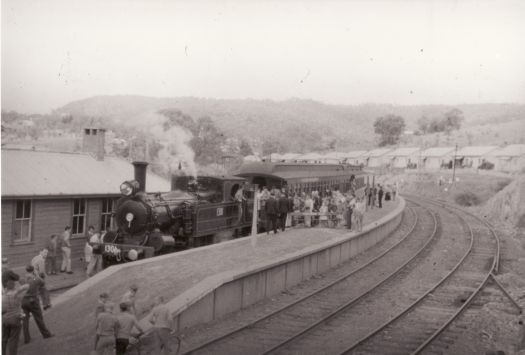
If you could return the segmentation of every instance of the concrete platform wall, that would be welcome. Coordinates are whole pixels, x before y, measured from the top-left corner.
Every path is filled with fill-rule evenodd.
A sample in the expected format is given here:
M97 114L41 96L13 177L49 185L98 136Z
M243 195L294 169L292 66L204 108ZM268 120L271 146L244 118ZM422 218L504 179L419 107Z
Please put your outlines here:
M398 207L388 215L370 225L366 226L360 234L352 233L341 241L326 243L314 246L308 250L286 256L280 260L264 265L256 265L245 272L235 274L227 273L220 274L202 282L202 284L173 300L168 304L174 312L178 329L194 326L203 323L219 318L279 293L303 281L337 266L374 245L383 239L396 229L400 223L405 203L403 199Z

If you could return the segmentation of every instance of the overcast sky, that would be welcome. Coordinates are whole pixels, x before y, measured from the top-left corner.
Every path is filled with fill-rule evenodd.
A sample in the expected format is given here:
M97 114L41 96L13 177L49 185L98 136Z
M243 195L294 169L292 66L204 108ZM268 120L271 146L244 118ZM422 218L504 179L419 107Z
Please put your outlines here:
M176 1L144 0L138 1L2 0L2 108L28 113L43 113L72 101L96 95L121 94L174 97L189 96L217 98L248 98L284 100L293 97L308 98L329 103L354 104L373 102L399 104L445 104L499 102L525 102L525 2L521 1L251 1Z

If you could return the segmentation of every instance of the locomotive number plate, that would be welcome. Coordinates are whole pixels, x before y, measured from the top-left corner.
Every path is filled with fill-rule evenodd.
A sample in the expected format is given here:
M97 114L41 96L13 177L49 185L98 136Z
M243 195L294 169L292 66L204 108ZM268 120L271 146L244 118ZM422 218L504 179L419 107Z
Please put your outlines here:
M109 254L115 255L120 255L121 251L117 246L113 245L105 245L104 251Z
M217 208L217 216L223 216L224 212L224 209L222 207L218 207L220 208Z

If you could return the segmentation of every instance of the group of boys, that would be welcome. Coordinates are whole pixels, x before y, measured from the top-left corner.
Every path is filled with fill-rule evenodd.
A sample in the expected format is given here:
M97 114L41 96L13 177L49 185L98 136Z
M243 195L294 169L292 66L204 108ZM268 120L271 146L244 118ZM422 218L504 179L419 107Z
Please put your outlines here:
M100 355L109 354L113 354L113 349L116 349L116 354L121 355L125 354L132 338L140 337L144 331L136 317L136 309L135 302L138 286L132 285L126 293L121 297L121 301L119 305L120 313L114 314L115 305L109 298L107 293L100 294L98 304L95 311L96 323L95 352ZM154 337L156 344L157 353L170 354L171 352L169 339L173 320L171 313L162 296L155 297L154 306L151 316L149 320L153 327L152 333ZM134 328L139 331L138 335L133 333Z
M8 260L3 257L2 284L3 288L2 297L2 354L16 355L21 331L23 328L24 340L25 344L29 343L31 339L29 331L29 317L33 317L38 328L44 338L50 338L54 336L46 326L43 317L43 312L40 303L40 297L43 301L45 309L50 308L49 299L42 273L36 271L33 265L27 265L25 278L23 279L16 273L7 267Z

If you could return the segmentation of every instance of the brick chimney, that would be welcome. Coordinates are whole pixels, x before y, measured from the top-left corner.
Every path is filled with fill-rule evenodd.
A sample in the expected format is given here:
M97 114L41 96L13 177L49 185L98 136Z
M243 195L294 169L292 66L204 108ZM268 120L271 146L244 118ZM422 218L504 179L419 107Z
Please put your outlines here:
M85 128L83 132L83 136L82 151L90 153L96 157L97 161L103 161L105 152L104 148L105 144L105 129Z

